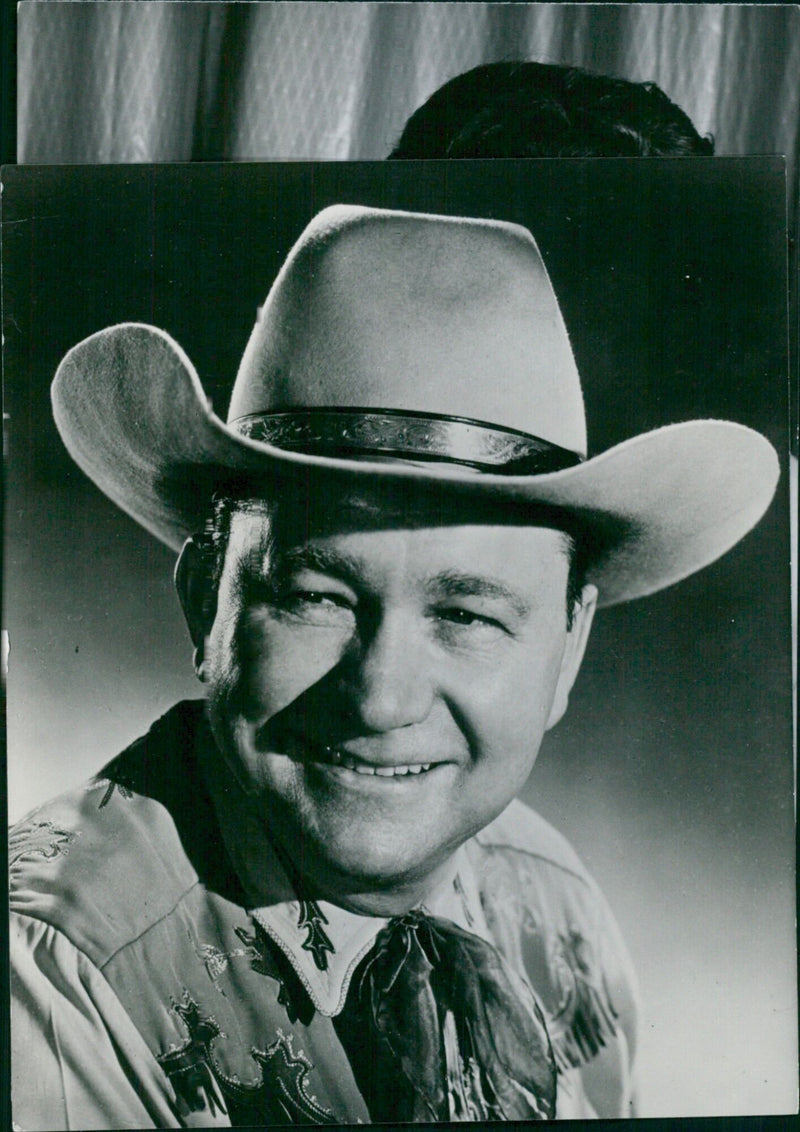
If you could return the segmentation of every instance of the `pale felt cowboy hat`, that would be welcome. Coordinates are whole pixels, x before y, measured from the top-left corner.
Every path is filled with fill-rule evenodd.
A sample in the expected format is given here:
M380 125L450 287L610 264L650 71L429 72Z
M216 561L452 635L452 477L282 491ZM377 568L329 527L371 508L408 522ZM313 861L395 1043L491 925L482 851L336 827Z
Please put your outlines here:
M732 422L698 419L638 435L588 460L581 387L564 321L538 248L530 232L516 224L335 205L318 214L300 236L272 287L243 355L225 423L213 412L190 360L169 334L148 325L120 324L88 337L65 356L53 382L54 415L66 447L82 469L110 498L156 536L175 549L202 524L214 486L238 476L279 487L294 469L311 475L309 490L325 490L312 468L336 475L430 484L472 498L506 500L606 524L618 532L588 566L604 606L654 592L700 569L728 550L759 520L771 500L779 474L775 450L758 432Z

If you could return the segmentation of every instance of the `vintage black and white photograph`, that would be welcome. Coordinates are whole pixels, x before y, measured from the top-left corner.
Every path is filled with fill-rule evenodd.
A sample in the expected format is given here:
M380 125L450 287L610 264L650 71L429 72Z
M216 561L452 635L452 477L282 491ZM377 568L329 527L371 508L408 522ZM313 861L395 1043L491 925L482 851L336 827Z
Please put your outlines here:
M351 3L21 0L16 12L16 63L3 78L3 124L16 101L17 160L37 167L3 172L5 547L3 670L8 666L8 813L11 823L14 1128L46 1129L796 1114L798 1089L792 735L797 529L797 257L800 8L790 4ZM202 166L201 162L366 162L387 164Z
M796 1110L797 1040L792 724L785 160L702 158L417 161L6 168L3 175L3 289L7 464L6 531L12 916L12 1109L19 1128L164 1128L769 1114Z

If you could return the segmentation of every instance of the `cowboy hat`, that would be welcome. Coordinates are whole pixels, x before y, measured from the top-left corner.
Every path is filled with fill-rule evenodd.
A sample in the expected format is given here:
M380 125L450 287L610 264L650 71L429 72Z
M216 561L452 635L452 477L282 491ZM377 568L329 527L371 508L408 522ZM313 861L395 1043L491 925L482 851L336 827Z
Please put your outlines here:
M587 460L585 419L580 383L563 317L532 233L516 224L336 205L316 215L299 238L270 290L242 359L225 423L214 413L189 358L167 332L142 324L120 324L91 335L68 352L57 371L52 390L55 421L71 457L108 496L154 535L176 549L203 524L212 492L224 484L249 479L278 492L294 473L434 485L437 490L554 510L581 525L613 531L588 563L587 578L598 586L600 604L608 605L660 590L709 564L732 546L763 516L779 478L776 452L762 435L736 423L713 420L688 421L643 433Z

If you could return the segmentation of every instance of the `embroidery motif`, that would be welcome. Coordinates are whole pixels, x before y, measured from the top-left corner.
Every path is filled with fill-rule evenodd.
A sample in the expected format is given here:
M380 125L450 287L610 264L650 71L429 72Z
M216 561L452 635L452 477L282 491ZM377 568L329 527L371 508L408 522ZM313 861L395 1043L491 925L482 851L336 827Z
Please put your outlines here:
M255 924L255 930L251 935L246 928L238 927L234 929L235 933L244 945L250 961L251 968L258 974L275 977L274 965L267 950L268 945L262 934L260 927Z
M9 838L9 867L15 866L24 859L39 857L48 861L60 856L67 856L71 845L79 835L79 831L69 831L58 828L50 821L34 823L29 822L11 831Z
M179 1099L191 1113L207 1108L212 1115L225 1111L225 1105L215 1081L212 1066L211 1045L217 1037L224 1036L215 1020L202 1014L197 1003L185 992L181 1003L172 1000L171 1009L182 1021L188 1032L188 1039L179 1046L157 1057L159 1063L170 1078Z
M211 1044L219 1036L225 1037L215 1019L202 1013L199 1006L186 991L180 1004L172 999L171 1007L186 1027L189 1035L187 1040L180 1048L165 1055L162 1064L171 1066L178 1058L187 1063L210 1057Z
M297 1006L293 1000L285 983L282 980L279 985L279 989L277 999L278 1004L286 1010L287 1016L290 1022L296 1022L299 1018L299 1011Z
M119 792L120 796L124 799L129 800L133 798L133 791L127 786L119 782L109 780L105 793L98 806L98 810L104 808L110 801L115 789Z
M459 873L457 873L453 881L453 887L460 900L465 919L469 928L473 928L475 923L474 917L470 909L468 899Z
M225 952L211 944L202 944L199 949L199 954L205 966L210 979L215 983L227 969L231 959L243 957L251 960L251 964L256 970L259 954L254 946L246 946Z
M255 921L255 931L251 934L244 928L239 927L234 929L236 934L245 946L246 951L250 958L250 966L256 973L270 977L278 982L277 1002L286 1010L288 1020L293 1023L300 1019L305 1023L309 1020L301 1016L305 1013L300 1003L292 993L286 979L296 979L294 973L285 961L278 948L274 954L270 947L270 943L261 926ZM308 1001L308 1008L313 1012L313 1005Z
M553 968L558 974L563 994L550 1027L552 1043L559 1069L578 1067L592 1059L617 1031L616 1023L619 1016L610 999L607 987L601 975L600 984L592 976L592 967L589 957L589 944L579 932L574 929L559 937L559 949L553 960Z
M314 1095L309 1093L306 1079L313 1065L301 1049L295 1054L292 1044L292 1036L278 1029L276 1040L263 1051L253 1048L251 1054L262 1070L262 1083L256 1093L264 1094L270 1083L274 1089L273 1100L281 1111L282 1116L290 1122L335 1123L333 1114L322 1106ZM239 1086L250 1107L256 1098L252 1090Z
M185 1026L189 1036L182 1044L157 1058L183 1103L191 1111L200 1111L205 1104L213 1115L217 1111L227 1111L233 1126L279 1122L304 1123L336 1123L335 1118L308 1089L307 1078L314 1066L302 1050L294 1052L291 1035L277 1029L277 1039L263 1050L252 1047L250 1053L259 1069L259 1079L252 1084L241 1082L238 1078L223 1071L213 1056L212 1047L217 1038L225 1038L214 1018L206 1015L186 991L181 1002L172 1001L172 1009Z
M308 934L301 946L305 950L310 951L318 969L325 971L328 967L328 958L326 952L335 953L335 948L321 925L328 924L327 919L315 901L301 900L298 928L307 928Z

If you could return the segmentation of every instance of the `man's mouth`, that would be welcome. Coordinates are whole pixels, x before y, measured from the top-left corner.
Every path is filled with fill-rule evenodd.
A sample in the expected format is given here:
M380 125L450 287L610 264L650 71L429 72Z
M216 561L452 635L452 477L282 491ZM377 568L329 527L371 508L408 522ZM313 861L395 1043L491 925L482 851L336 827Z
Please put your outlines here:
M279 735L264 728L258 738L258 745L263 750L282 751L291 758L300 762L340 768L365 777L394 778L419 777L442 765L441 760L422 762L417 759L409 762L386 762L386 751L382 758L370 759L357 755L337 744L329 744L291 733Z
M336 766L341 766L362 775L371 775L381 777L397 777L411 775L418 775L429 771L434 764L430 763L422 763L387 765L380 765L366 761L334 747L327 746L323 748L324 761Z

